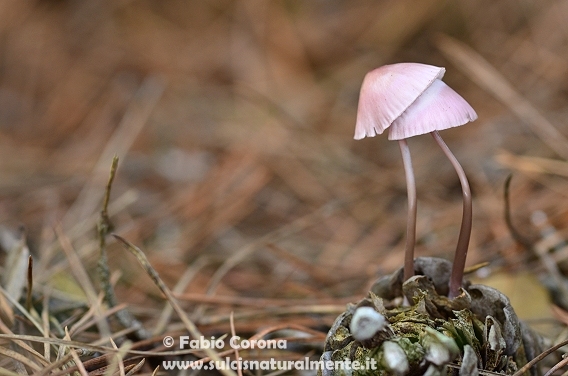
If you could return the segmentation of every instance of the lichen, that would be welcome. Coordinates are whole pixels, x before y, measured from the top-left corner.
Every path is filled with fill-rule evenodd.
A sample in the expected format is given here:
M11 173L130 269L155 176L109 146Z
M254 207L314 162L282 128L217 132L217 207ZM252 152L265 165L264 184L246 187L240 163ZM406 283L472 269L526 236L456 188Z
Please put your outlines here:
M369 364L370 359L375 361L376 369L329 370L318 374L325 376L345 376L446 374L450 363L460 367L466 347L470 358L459 375L474 375L478 372L475 363L483 370L511 374L527 362L526 348L533 353L538 350L539 341L529 341L528 329L518 320L506 296L487 286L472 286L464 285L459 296L450 300L444 293L444 279L449 277L439 274L439 270L448 270L445 260L430 258L418 258L416 264L423 275L416 275L402 284L399 272L380 279L366 298L355 305L350 305L347 311L340 315L328 334L325 347L330 359L357 361L361 364ZM385 317L388 323L385 328L378 331L372 338L361 341L354 340L349 331L349 323L355 311L361 307L371 307ZM436 273L433 277L423 271ZM402 304L403 300L412 303ZM478 359L471 359L472 354Z

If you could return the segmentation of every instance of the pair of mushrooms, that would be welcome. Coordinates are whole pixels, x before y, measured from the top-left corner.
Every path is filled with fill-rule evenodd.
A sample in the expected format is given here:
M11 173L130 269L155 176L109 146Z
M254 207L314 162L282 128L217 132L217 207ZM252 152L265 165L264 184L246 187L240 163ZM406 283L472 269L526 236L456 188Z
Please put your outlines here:
M458 296L462 282L472 225L472 201L469 183L462 167L440 136L438 131L462 125L477 119L477 114L463 98L441 80L446 70L440 67L416 63L400 63L380 67L370 72L365 76L360 93L355 133L355 139L361 139L367 136L373 137L389 128L389 140L398 140L402 156L405 172L408 195L408 209L407 232L404 267L404 281L414 276L414 249L416 234L416 218L417 212L416 189L409 148L406 139L413 136L430 133L452 164L459 177L463 195L463 216L449 284L449 298Z

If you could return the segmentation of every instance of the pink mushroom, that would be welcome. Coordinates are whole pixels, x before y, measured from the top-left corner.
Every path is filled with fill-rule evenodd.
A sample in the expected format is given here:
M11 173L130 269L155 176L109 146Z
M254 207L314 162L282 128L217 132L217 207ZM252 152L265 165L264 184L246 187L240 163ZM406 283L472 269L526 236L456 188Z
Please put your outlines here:
M406 138L427 133L431 134L451 162L459 177L463 195L463 217L450 279L450 291L449 296L453 298L458 295L462 282L472 225L472 199L468 181L462 167L442 139L437 131L462 125L478 118L477 114L463 98L441 80L445 72L444 68L416 63L400 63L380 67L368 73L365 77L361 88L354 139L361 139L367 136L373 137L389 128L389 140L398 140L403 159L408 193L408 210L407 233L404 268L404 280L414 275L414 249L416 233L416 190L410 154Z

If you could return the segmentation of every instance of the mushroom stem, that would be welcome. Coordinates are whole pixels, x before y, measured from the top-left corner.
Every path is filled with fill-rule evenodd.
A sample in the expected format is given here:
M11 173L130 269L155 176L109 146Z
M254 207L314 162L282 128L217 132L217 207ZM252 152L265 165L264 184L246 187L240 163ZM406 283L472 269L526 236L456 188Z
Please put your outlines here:
M401 139L399 142L399 146L401 151L405 173L406 179L408 203L407 232L404 265L404 282L413 276L414 276L414 251L416 235L417 200L416 195L416 187L410 152L406 139Z
M462 167L443 140L437 131L433 131L431 134L446 156L451 162L459 177L462 188L463 200L463 210L462 221L454 260L449 285L449 298L452 299L459 295L459 290L462 284L465 265L472 227L472 200L470 188L468 180Z

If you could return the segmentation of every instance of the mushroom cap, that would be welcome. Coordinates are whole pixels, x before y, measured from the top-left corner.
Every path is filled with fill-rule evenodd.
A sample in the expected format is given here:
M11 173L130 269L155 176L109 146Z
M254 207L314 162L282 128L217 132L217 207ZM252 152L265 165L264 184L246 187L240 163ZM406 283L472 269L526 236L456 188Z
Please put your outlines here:
M442 78L445 72L444 68L418 63L399 63L380 67L368 73L364 78L360 93L354 139L361 139L367 136L372 137L382 133L429 87L433 82Z
M473 108L456 92L441 80L435 80L400 116L393 121L389 130L389 140L398 140L408 138L414 136L459 126L477 119L477 115Z

